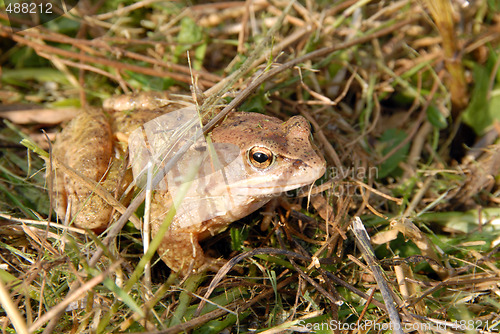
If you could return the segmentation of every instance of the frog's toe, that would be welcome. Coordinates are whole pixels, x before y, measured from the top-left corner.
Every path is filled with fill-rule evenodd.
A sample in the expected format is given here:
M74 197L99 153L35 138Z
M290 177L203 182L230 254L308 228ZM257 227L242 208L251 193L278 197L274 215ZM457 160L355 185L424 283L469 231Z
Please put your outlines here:
M230 261L220 258L216 258L206 257L205 259L205 263L201 268L200 266L200 271L205 270L213 272L217 272L225 265ZM239 266L235 264L230 268L231 271L235 271L240 274L243 274L243 269Z
M225 260L220 258L216 258L206 257L205 259L205 263L201 266L199 270L202 271L208 271L217 272L228 262Z

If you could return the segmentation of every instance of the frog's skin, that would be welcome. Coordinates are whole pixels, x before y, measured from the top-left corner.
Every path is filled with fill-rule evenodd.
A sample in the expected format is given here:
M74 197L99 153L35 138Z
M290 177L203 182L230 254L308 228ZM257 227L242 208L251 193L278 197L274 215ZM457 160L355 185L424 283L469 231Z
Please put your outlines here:
M162 259L171 269L184 275L214 263L203 252L198 242L223 230L231 223L247 215L264 205L273 197L283 192L310 184L325 173L325 161L311 141L311 133L309 123L302 116L295 116L284 122L276 118L256 113L232 112L211 134L211 142L233 144L239 146L241 164L238 171L225 170L226 185L218 188L239 193L230 210L204 213L205 220L187 223L188 219L182 214L176 215L163 239L158 251ZM81 113L65 127L54 143L53 153L56 158L90 179L100 183L106 190L126 204L131 196L121 196L132 180L130 169L124 173L122 158L126 145L120 140L146 122L161 115L190 105L189 98L161 93L143 93L134 95L124 95L106 100L103 109L89 109ZM92 189L64 173L59 167L55 169L55 207L60 217L72 219L77 226L98 231L105 229L110 222L113 209L104 199L92 193ZM165 217L172 202L171 192L158 190L153 194L151 206L151 230L154 237ZM197 184L198 196L202 196L204 190ZM211 184L212 189L218 189Z

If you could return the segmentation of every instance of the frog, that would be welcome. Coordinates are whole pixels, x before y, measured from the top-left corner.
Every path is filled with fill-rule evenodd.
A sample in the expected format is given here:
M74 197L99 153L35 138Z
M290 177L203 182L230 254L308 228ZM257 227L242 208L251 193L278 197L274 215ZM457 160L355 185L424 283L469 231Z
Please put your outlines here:
M302 116L294 116L285 121L260 113L235 110L228 113L224 120L208 134L209 142L222 148L216 152L221 172L214 178L199 177L192 185L193 192L184 209L178 209L156 252L171 270L185 276L193 272L220 267L220 261L207 256L201 247L200 242L223 231L233 222L239 220L262 207L272 199L287 191L311 185L325 173L327 163L313 141L309 122ZM127 139L135 132L140 131L144 125L164 115L186 108L196 109L195 103L191 97L163 92L150 92L116 96L104 101L102 108L86 108L58 134L53 145L52 154L57 162L54 168L54 207L59 217L64 217L78 227L100 232L106 229L112 220L115 207L95 192L95 188L75 177L59 166L65 165L111 194L124 205L128 204L133 194L131 188L138 187L127 155L128 145ZM151 237L156 237L174 201L174 184L165 176L165 187L155 189L151 197L150 212ZM213 155L205 154L205 160L200 160L205 169L213 169ZM192 164L187 154L185 160L178 163L176 170L188 169ZM223 199L216 202L206 200L218 197ZM229 155L227 147L233 148ZM202 149L208 151L207 146Z

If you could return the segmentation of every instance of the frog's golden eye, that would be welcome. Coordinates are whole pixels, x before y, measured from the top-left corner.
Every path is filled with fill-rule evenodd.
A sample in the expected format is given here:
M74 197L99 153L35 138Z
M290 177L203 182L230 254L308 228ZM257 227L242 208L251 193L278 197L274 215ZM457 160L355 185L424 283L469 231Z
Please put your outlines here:
M255 167L259 169L264 169L272 165L272 164L275 160L275 156L274 155L269 149L262 147L254 147L249 150L248 151L248 161Z

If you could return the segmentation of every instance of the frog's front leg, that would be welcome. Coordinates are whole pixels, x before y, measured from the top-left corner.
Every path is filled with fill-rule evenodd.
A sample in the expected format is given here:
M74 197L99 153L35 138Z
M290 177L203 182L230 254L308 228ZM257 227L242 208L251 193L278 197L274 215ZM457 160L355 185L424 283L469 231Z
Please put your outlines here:
M196 233L185 232L177 230L166 232L158 249L158 253L163 261L174 271L179 273L184 276L188 274L191 269L197 270L207 263L204 253L199 243L199 239Z
M157 251L161 258L167 265L172 270L179 273L183 276L187 275L191 269L197 270L205 264L207 260L199 243L199 231L196 226L186 227L182 225L182 218L176 217L171 223L167 232L163 234L163 238ZM151 237L153 238L158 234L166 218L168 212L172 205L171 193L167 191L157 191L153 196L151 203Z

